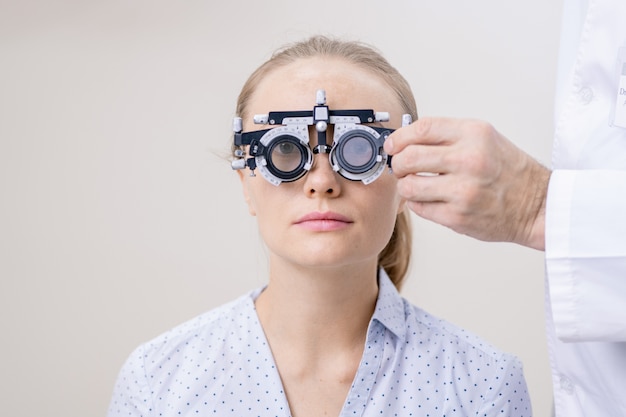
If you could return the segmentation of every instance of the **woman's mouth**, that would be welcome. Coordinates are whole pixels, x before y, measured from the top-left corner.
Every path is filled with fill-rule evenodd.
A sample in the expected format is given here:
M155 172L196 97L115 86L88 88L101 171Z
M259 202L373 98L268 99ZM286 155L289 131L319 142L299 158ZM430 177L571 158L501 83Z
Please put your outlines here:
M319 232L332 231L340 230L350 226L353 222L352 220L345 216L332 212L311 212L298 219L294 224L307 230Z

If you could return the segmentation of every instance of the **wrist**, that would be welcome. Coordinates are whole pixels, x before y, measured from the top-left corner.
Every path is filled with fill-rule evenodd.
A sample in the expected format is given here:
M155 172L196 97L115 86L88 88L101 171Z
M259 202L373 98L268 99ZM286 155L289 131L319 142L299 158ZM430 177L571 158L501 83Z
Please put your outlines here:
M522 234L523 240L519 243L524 246L541 251L545 251L545 230L546 208L547 194L548 186L551 174L550 170L539 164L537 164L534 168L530 183L533 184L532 193L529 197L531 202L529 205L529 214L525 232Z

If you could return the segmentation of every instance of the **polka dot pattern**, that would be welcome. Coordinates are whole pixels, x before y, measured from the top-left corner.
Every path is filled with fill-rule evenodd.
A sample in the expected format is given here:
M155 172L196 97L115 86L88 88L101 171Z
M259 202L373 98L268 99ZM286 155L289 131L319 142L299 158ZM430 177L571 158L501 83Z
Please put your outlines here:
M381 270L379 295L375 312L370 323L362 359L340 416L448 416L502 416L531 417L531 407L521 365L517 359L496 349L475 336L433 316L412 305L400 296L385 273ZM136 349L126 361L118 377L107 416L291 416L281 381L254 307L254 299L261 293L259 289L232 302L204 314L173 329Z

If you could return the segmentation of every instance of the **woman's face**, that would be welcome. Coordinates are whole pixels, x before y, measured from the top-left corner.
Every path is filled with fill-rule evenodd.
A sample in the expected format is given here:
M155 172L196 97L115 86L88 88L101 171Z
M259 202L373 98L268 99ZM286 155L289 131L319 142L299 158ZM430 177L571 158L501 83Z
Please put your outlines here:
M379 178L367 185L346 179L332 170L327 154L315 154L312 169L299 180L274 186L260 176L250 177L248 172L239 171L247 203L251 214L257 217L260 232L271 254L271 262L284 262L308 268L336 267L360 264L376 266L378 255L390 239L397 215L403 207L403 202L396 192L396 178L386 170ZM317 57L304 59L271 71L259 84L251 98L243 123L244 131L258 130L270 127L253 124L252 119L253 114L266 114L272 111L310 110L314 107L317 89L326 90L327 104L331 110L348 109L371 109L390 113L391 120L382 125L398 129L403 111L392 90L375 75L342 59ZM328 139L332 141L332 125L329 125Z

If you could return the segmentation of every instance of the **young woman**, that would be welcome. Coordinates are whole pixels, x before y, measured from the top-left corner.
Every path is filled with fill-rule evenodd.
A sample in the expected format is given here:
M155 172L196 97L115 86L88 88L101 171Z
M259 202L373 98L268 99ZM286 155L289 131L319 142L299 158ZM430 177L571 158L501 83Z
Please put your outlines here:
M243 88L238 100L233 167L237 168L250 214L257 217L259 229L269 253L269 285L190 321L139 347L128 360L119 375L108 416L171 416L178 415L255 416L531 416L531 407L520 362L464 331L435 318L400 297L398 290L409 265L411 235L409 217L381 146L387 134L401 126L404 113L417 118L415 102L407 82L378 52L362 44L315 37L282 49L253 73Z

